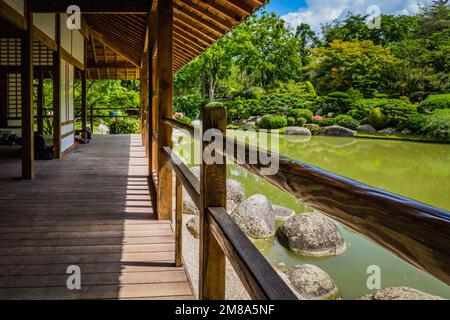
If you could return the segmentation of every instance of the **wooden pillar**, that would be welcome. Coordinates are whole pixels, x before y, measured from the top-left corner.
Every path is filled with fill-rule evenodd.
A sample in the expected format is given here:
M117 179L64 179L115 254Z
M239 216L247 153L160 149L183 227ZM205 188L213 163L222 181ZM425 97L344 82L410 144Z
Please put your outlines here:
M153 173L155 170L156 161L154 160L155 156L155 145L153 137L153 133L155 130L155 111L157 108L156 101L156 86L155 75L156 71L155 62L155 53L157 45L157 22L158 24L157 16L157 12L153 10L150 15L148 26L148 41L147 64L148 90L148 114L147 121L148 125L147 130L147 136L149 152L148 160L149 172L149 178L153 179Z
M0 96L0 128L6 128L8 125L8 102L7 95L6 93L8 89L7 82L7 74L3 72L0 72L0 92L2 93Z
M81 116L82 130L83 134L82 135L83 139L87 139L87 132L86 134L87 126L87 114L86 110L87 106L87 86L86 71L81 71Z
M45 109L44 102L44 77L43 72L39 72L38 82L37 93L37 131L39 135L43 135L44 133L44 107Z
M200 194L201 198L200 219L200 264L199 287L199 298L202 300L225 300L225 256L220 246L211 231L208 220L209 213L207 208L214 207L221 207L226 208L226 160L222 149L221 154L212 165L210 161L205 162L204 154L212 154L206 150L211 143L202 138L202 163L200 173ZM205 137L205 133L212 129L216 129L221 135L225 139L227 122L226 111L223 106L218 106L208 105L202 109L202 137ZM214 150L212 156L217 155Z
M140 71L140 87L141 109L140 108L141 116L141 126L142 142L145 147L146 153L148 157L149 153L149 142L147 138L148 118L147 114L148 110L148 105L149 105L148 101L149 95L148 78L147 71L148 73L147 61L147 57L143 57L143 66Z
M60 16L58 13L56 16L56 38L57 48L53 55L53 128L54 132L53 139L53 144L54 148L55 158L60 159L61 157L61 43Z
M158 107L159 111L158 154L158 204L157 217L161 220L169 220L172 215L172 169L170 160L166 158L163 151L163 147L167 146L172 147L172 128L161 120L165 117L172 117L173 71L172 67L173 47L173 0L167 0L163 1L158 1L158 53Z
M175 226L175 266L180 268L183 264L182 253L182 247L183 225L183 186L181 181L177 177L176 182L176 186L175 191L176 197L176 203Z
M30 10L29 1L26 1L25 6L25 17L27 24L27 29L23 34L21 41L21 53L22 83L22 136L23 140L22 161L22 177L25 179L30 179L34 178L34 126L33 97L33 30L33 23L32 14Z
M91 105L90 110L90 128L92 132L93 135L94 133L94 112L93 105Z

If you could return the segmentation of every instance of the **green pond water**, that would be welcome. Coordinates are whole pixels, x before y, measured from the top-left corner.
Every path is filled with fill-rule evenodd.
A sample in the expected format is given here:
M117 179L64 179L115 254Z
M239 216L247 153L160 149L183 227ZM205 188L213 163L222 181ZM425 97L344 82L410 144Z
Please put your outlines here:
M280 154L375 187L399 194L450 211L450 145L397 141L326 137L313 137L308 141L302 138L280 136ZM275 239L255 240L255 244L274 267L282 269L293 265L307 263L316 265L326 271L337 283L342 299L352 299L371 292L367 287L367 267L375 265L381 268L381 288L407 286L446 298L450 299L450 287L424 272L409 264L373 242L364 238L341 224L338 225L349 245L347 251L339 256L323 258L313 258L301 256L286 249ZM312 211L308 206L260 178L233 164L228 164L228 177L239 181L245 189L247 197L256 194L262 194L268 197L273 203L294 209L299 214ZM242 136L242 132L234 131L228 134ZM258 140L252 137L248 142L255 144Z

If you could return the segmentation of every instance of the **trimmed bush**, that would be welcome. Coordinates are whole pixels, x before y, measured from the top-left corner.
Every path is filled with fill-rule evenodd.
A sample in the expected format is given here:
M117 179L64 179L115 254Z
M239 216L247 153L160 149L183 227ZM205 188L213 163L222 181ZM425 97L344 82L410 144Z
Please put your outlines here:
M373 126L375 129L380 130L386 128L387 123L386 121L386 117L383 113L381 109L382 108L374 108L370 113L368 120L369 124Z
M440 95L434 95L430 96L425 100L420 103L418 110L421 113L432 114L435 110L440 109L450 109L450 94L442 94Z
M340 115L335 118L337 126L338 125L344 127L348 129L355 130L360 126L360 122L354 119L350 116L346 115Z
M415 113L409 116L407 120L404 124L404 128L407 128L416 133L420 133L427 123L427 117L421 114Z
M250 88L244 92L244 97L246 97L248 99L259 99L265 95L266 94L267 94L266 90L260 87L252 87Z
M271 129L271 121L273 117L274 116L268 115L263 117L262 117L260 121L259 126L262 129L267 129L267 130Z
M296 119L293 117L288 117L287 120L288 126L294 126L296 123Z
M319 125L313 124L306 124L305 127L306 128L310 130L313 135L317 135L318 134L323 130Z
M327 127L332 126L336 124L336 122L335 118L326 118L321 121L317 124L321 127Z
M286 118L281 116L275 116L270 119L270 129L279 129L283 128L287 126L288 122Z
M437 110L435 114L426 117L428 122L423 126L422 130L426 136L435 138L439 140L450 141L450 110Z
M303 127L307 124L307 120L303 118L298 118L296 122L296 125L302 127Z
M296 119L303 118L308 122L311 122L313 119L314 115L312 111L308 109L292 109L287 112L287 115Z

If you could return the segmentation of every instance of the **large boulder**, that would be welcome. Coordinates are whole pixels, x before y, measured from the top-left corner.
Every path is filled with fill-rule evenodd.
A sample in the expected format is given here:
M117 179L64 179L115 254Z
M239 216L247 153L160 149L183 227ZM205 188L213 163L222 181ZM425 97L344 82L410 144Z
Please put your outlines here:
M272 205L273 210L275 219L281 221L286 221L291 218L296 214L294 210L280 206L276 205Z
M247 122L246 124L245 122L244 129L247 130L251 130L255 129L256 126L256 122Z
M295 135L304 136L311 136L312 134L310 130L306 128L302 127L289 127L284 131L284 135L290 135L297 136Z
M277 236L281 244L288 248L292 251L305 256L311 256L318 257L338 255L346 251L347 245L340 231L334 222L322 214L317 212L309 213L299 214L286 221L277 231Z
M437 296L436 296L414 289L406 287L396 287L392 288L388 288L377 291L375 293L364 296L359 298L358 300L446 300L442 298Z
M366 124L364 125L362 125L357 129L359 132L373 134L377 133L377 131L373 126Z
M274 236L275 232L275 222L271 203L264 195L255 195L240 203L235 210L231 213L231 217L248 236L258 239L268 238Z
M193 216L186 224L187 228L189 232L194 238L198 239L199 237L199 216Z
M335 125L335 126L326 127L323 131L323 133L327 136L331 136L348 137L352 137L356 136L357 132L346 128L344 127Z
M287 272L281 275L282 279L286 282L300 300L330 300L338 298L339 294L339 291L336 284L330 276L323 270L313 265L305 264L303 265L297 265L289 268Z
M237 204L241 203L245 198L245 193L244 189L241 184L237 181L232 179L227 179L227 200L233 201Z

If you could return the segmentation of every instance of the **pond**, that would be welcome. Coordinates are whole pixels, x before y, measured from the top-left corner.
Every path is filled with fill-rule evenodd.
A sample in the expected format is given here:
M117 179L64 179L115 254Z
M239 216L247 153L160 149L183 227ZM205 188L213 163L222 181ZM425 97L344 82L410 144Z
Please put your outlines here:
M352 179L362 182L371 186L399 194L450 211L450 145L397 141L327 137L313 137L308 141L293 137L280 136L280 154ZM305 263L313 264L323 269L333 278L340 290L341 299L353 299L371 292L367 287L367 268L372 265L379 266L381 270L381 288L404 286L413 288L450 299L450 287L438 280L404 261L373 242L364 238L346 227L338 224L349 246L348 250L339 256L323 258L309 258L293 253L281 246L276 239L254 240L255 244L269 261L276 267L282 268ZM233 164L228 164L228 177L239 181L245 189L247 197L256 194L263 194L276 204L291 208L298 213L311 212L311 208L262 179ZM243 135L238 131L232 131L228 135ZM249 143L257 143L254 139Z

